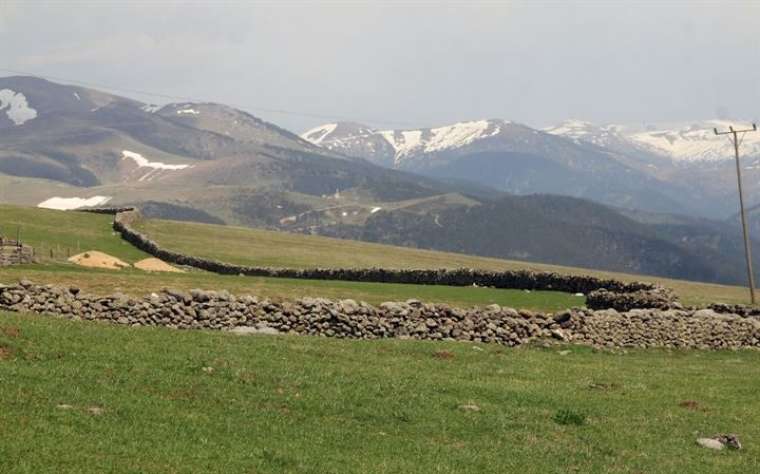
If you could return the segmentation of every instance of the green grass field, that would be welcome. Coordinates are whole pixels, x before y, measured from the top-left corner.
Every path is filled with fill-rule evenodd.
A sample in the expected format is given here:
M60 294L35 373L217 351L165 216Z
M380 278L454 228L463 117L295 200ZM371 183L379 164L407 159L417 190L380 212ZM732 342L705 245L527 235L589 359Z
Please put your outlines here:
M158 220L141 220L135 226L165 248L185 253L242 265L301 268L334 266L342 267L431 268L477 268L495 270L529 269L539 271L551 271L568 274L594 275L603 278L613 278L629 281L637 280L654 281L674 289L685 303L697 305L715 302L748 303L748 292L740 287L668 279L657 277L625 274L527 262L504 260L449 253L397 247L368 243L245 228Z
M0 312L0 471L7 473L120 472L457 473L568 473L760 473L760 352L643 351L612 353L571 346L508 349L493 345L404 341L350 341L298 336L245 336L197 331L183 332L159 328L130 328ZM744 450L716 452L697 447L695 438L722 432L738 433Z

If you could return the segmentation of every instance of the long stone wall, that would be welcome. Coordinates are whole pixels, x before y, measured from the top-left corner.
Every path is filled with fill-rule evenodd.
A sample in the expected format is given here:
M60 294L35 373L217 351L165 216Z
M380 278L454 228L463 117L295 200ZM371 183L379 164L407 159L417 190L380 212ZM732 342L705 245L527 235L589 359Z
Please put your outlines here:
M639 308L667 308L680 306L673 292L661 286L645 282L626 282L610 279L601 279L589 276L566 275L550 272L514 271L493 271L466 269L442 269L438 270L416 269L340 269L330 268L296 269L242 266L184 254L164 249L157 243L130 226L139 218L139 211L131 209L115 209L114 228L127 241L136 247L160 259L175 264L193 267L220 274L326 280L459 286L480 286L506 289L551 290L573 293L594 294L587 303L593 309L609 308L626 309ZM110 210L99 210L106 213Z
M305 298L292 301L276 302L251 296L236 296L227 292L193 290L189 292L167 290L141 298L132 298L118 293L104 298L85 295L77 288L33 284L28 280L15 285L0 287L0 309L60 316L80 320L91 320L131 326L162 326L179 329L228 330L238 332L271 332L358 339L407 338L425 340L450 340L492 343L515 346L535 341L550 340L584 344L600 347L657 347L715 349L760 347L760 319L733 314L718 314L709 309L674 310L640 309L630 311L575 309L549 314L518 310L493 305L483 308L462 309L440 304L425 304L419 301L389 302L375 306L351 300L334 301L325 299Z

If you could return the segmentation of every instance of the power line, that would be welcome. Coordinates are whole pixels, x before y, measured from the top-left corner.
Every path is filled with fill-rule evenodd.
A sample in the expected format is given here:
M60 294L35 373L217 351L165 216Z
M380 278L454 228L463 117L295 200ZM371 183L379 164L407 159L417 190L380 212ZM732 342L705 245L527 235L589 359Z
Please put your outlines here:
M28 76L56 82L63 82L86 87L119 92L160 98L172 101L197 103L202 102L211 102L206 100L202 100L195 97L182 96L150 91L113 86L97 83L47 75L42 75L23 71L0 68L0 73ZM379 120L365 118L348 117L338 115L304 112L258 106L243 105L237 104L229 104L234 107L243 110L249 110L261 112L337 121L359 121L378 124L409 126L414 126L410 122Z

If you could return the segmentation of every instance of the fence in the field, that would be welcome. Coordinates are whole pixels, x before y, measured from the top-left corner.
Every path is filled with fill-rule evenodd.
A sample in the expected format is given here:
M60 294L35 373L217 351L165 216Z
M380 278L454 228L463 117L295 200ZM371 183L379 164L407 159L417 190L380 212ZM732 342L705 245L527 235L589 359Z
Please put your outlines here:
M75 255L81 253L81 246L79 241L61 244L62 243L57 243L51 244L47 242L39 242L35 248L35 253L36 261L41 262L59 261L64 261Z

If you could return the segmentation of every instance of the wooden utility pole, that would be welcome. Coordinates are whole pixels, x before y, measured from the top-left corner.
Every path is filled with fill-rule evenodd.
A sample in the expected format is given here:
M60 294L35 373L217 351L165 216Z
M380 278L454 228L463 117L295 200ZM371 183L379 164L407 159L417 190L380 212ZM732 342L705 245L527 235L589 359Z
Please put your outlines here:
M751 129L736 130L731 126L729 126L729 131L720 132L714 127L714 131L716 135L730 135L734 147L736 164L740 210L746 260L751 303L756 305L754 277L752 265L751 248L743 195L739 149L741 142L739 135L740 133L742 141L745 133L757 131L757 125L753 123Z

